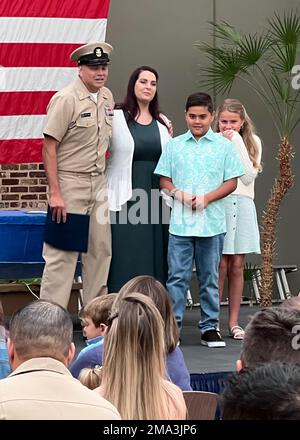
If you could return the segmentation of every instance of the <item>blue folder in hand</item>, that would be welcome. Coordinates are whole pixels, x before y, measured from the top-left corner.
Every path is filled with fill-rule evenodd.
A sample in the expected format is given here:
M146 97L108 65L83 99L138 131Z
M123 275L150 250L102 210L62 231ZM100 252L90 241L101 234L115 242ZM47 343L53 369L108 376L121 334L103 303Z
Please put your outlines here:
M67 213L67 219L65 223L62 222L58 223L52 220L52 211L50 207L48 207L45 228L44 241L54 247L58 249L69 251L87 252L88 248L89 226L89 222L90 218L89 215L69 213Z

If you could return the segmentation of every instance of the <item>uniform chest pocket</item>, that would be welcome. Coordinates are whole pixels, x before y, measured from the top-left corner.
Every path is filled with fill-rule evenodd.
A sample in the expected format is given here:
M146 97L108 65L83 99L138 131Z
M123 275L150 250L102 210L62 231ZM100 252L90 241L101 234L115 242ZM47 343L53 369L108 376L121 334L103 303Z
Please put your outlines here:
M107 125L112 126L112 116L108 115L105 115L105 120L106 124L109 124Z
M87 127L91 127L95 125L96 123L96 119L92 117L81 117L77 119L76 124L77 127L81 127L82 128Z

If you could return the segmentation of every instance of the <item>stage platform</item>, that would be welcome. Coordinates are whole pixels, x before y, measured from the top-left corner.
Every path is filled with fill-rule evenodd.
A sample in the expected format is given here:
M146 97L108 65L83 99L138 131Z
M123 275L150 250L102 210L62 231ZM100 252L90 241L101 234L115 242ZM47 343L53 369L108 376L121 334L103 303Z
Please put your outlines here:
M181 348L184 354L186 364L190 373L200 373L228 371L234 371L236 361L239 357L242 341L229 337L228 326L228 305L222 305L220 316L220 330L223 338L226 343L226 347L212 348L205 347L200 344L200 333L197 326L200 316L199 307L195 307L191 310L187 310L185 315L181 337ZM259 310L259 305L250 306L248 305L241 305L240 320L239 324L244 328L252 314Z

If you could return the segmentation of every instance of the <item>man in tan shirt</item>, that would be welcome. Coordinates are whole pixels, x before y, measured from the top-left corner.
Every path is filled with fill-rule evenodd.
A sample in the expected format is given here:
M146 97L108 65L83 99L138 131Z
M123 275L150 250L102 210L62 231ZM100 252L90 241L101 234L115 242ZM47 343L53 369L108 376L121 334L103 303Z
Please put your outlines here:
M57 304L42 300L38 300L30 303L16 312L11 319L8 346L9 358L13 372L7 378L0 380L0 420L117 420L121 418L117 409L109 402L98 394L81 384L77 379L73 378L67 367L73 359L75 347L72 341L73 333L73 325L69 314L64 308Z
M82 254L83 300L84 305L99 294L106 293L106 286L111 258L111 236L107 205L105 179L105 155L111 135L111 131L114 103L112 93L104 85L108 76L109 55L113 48L108 43L97 43L83 46L75 50L71 55L71 59L77 62L79 67L79 78L53 96L47 108L47 120L44 132L43 158L49 186L49 204L52 210L52 218L58 223L66 221L67 213L84 214L90 215L88 251ZM55 301L66 308L68 304L79 252L60 250L44 242L43 254L45 265L41 287L41 298Z

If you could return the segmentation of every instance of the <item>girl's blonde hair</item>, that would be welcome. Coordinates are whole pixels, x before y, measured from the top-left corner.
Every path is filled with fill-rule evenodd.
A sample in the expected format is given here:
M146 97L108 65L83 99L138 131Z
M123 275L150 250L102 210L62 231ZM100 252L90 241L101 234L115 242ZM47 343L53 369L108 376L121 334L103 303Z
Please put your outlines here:
M88 388L92 390L93 390L101 385L102 377L102 367L97 367L93 368L83 368L80 372L79 376L78 377L79 381Z
M115 405L121 414L122 419L144 420L181 418L182 414L178 408L176 396L178 392L177 387L165 380L165 360L164 329L162 317L150 298L140 293L129 293L115 299L110 319L111 323L104 345L104 360L102 386L102 396Z
M165 332L165 343L166 353L170 353L174 351L179 341L179 333L178 328L168 293L163 285L157 280L153 276L143 275L141 276L137 276L128 281L119 291L119 296L122 297L122 296L132 292L139 292L151 298L162 316Z
M239 132L243 139L247 149L251 161L252 161L254 168L261 172L262 168L261 164L258 162L259 158L259 151L258 146L255 140L254 135L256 134L254 125L251 119L247 113L245 108L239 100L235 99L228 98L223 101L223 103L218 106L216 113L215 124L215 128L218 133L219 131L219 124L220 114L225 111L236 113L239 115L243 122L243 124Z

